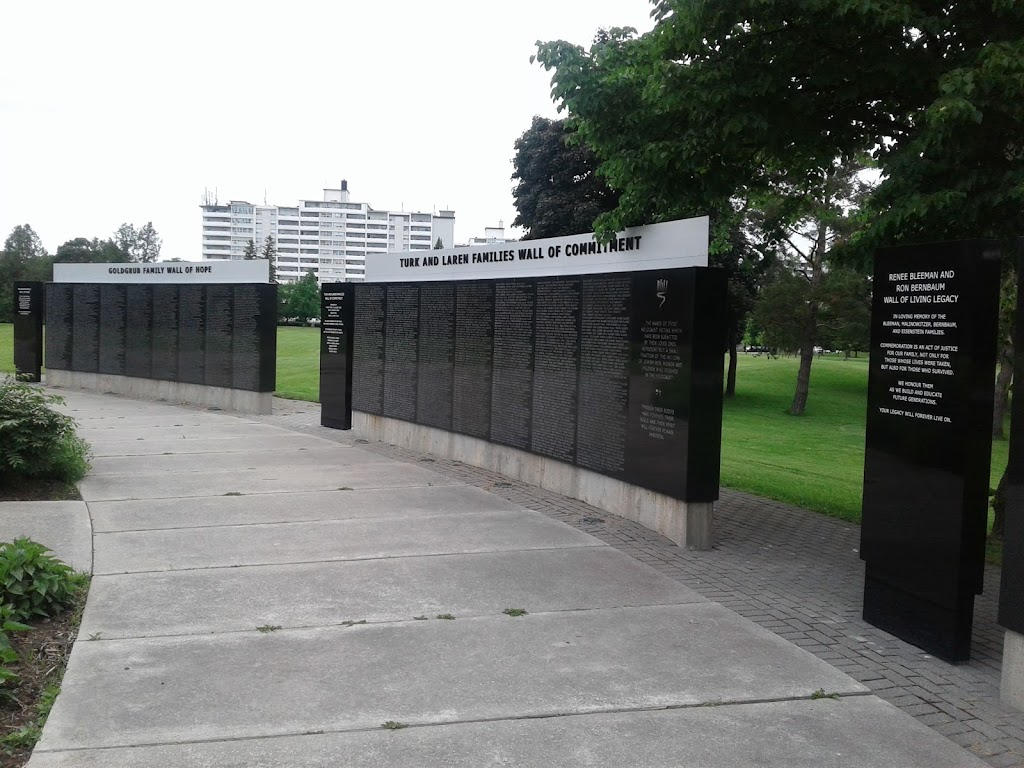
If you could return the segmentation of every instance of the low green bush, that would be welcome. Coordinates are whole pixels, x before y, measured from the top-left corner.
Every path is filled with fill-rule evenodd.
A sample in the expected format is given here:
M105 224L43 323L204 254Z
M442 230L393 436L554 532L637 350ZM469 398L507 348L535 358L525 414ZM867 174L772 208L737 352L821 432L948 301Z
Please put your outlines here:
M62 404L62 398L47 394L37 387L19 382L9 376L0 379L0 484L29 480L34 478L74 483L81 479L89 469L88 459L89 445L75 434L75 420L54 410L51 406Z
M11 608L8 616L0 616L18 622L53 616L72 604L86 577L76 573L71 567L49 554L50 550L41 544L24 537L0 545L0 605Z
M7 665L15 663L18 659L18 655L11 642L9 633L19 631L28 631L30 627L13 619L14 609L9 605L0 605L0 700L14 700L15 696L10 686L19 683L19 676L11 669Z

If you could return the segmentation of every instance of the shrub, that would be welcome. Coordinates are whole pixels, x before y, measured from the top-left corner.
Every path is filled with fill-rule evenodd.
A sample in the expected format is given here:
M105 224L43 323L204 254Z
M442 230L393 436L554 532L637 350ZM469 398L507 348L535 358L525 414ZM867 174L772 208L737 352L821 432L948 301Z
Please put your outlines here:
M11 608L9 614L0 618L8 618L15 622L21 622L37 617L51 616L69 606L84 583L86 577L75 573L72 568L53 556L47 554L50 550L44 546L27 538L20 538L11 542L0 544L0 605Z
M81 479L88 470L89 445L75 434L75 423L72 418L54 410L49 406L62 404L63 400L56 396L46 394L38 388L7 377L0 381L0 483L33 478L71 482Z

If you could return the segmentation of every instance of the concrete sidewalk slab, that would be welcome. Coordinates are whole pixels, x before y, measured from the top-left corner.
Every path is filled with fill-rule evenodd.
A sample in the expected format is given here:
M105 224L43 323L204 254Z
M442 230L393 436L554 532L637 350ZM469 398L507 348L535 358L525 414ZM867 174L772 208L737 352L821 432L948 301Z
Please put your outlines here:
M56 752L35 751L29 768L322 768L379 768L386 766L445 768L604 766L611 768L768 768L983 768L985 764L938 734L915 723L912 718L874 697L856 696L832 700L776 702L666 710L458 724L389 731L380 730L121 749Z
M212 471L138 476L133 474L87 476L79 485L80 494L88 502L110 500L174 498L246 494L300 492L327 490L411 486L452 485L460 482L420 466L392 461L330 468L316 467L268 467L256 470Z
M271 440L276 436L294 434L280 428L257 422L245 422L238 419L232 419L231 423L206 424L199 426L134 427L130 426L97 428L85 428L78 430L80 436L90 441L94 439L116 440L121 439L135 439L140 436L165 439L170 438L185 439L211 437L216 438L237 436L251 438L253 442L250 447L258 447L258 441Z
M380 560L231 568L104 576L95 577L80 632L85 637L98 633L105 639L250 630L261 625L292 627L326 626L347 621L407 621L417 616L451 613L461 618L484 615L501 615L505 608L523 608L532 613L702 602L704 597L609 547L398 558Z
M155 456L167 454L204 454L244 451L253 450L253 441L250 437L238 436L216 437L162 437L158 435L152 435L116 439L94 438L89 440L93 455L97 457L141 456ZM287 433L279 436L275 436L270 444L270 449L292 450L304 447L311 449L323 448L335 444L322 438L294 433Z
M395 462L384 456L347 446L326 444L320 447L310 448L305 447L293 448L276 447L272 449L266 449L194 455L184 453L162 457L158 462L149 456L104 457L92 459L90 476L129 474L141 475L150 474L262 469L285 467L322 467L326 469L338 466Z
M171 428L194 428L217 425L238 425L231 417L201 413L174 412L160 413L142 413L129 415L113 411L106 415L87 414L74 416L80 430L95 432L111 429L139 429L143 430Z
M325 561L572 547L606 547L595 538L536 513L524 511L442 515L419 518L396 518L360 519L298 523L111 533L97 535L94 571L100 574Z
M150 530L180 528L363 518L423 516L434 514L469 514L488 511L522 511L521 507L475 487L456 485L427 486L281 494L265 494L103 502L93 502L89 505L95 531L99 533L134 530Z
M93 559L92 529L88 507L84 501L9 501L0 503L0 541L9 542L21 536L26 536L52 550L54 555L78 571L91 572Z
M178 740L222 739L375 728L387 720L419 724L807 697L815 690L854 694L867 690L827 664L717 604L697 604L423 622L137 640L83 642L77 646L40 745L43 751L167 743Z

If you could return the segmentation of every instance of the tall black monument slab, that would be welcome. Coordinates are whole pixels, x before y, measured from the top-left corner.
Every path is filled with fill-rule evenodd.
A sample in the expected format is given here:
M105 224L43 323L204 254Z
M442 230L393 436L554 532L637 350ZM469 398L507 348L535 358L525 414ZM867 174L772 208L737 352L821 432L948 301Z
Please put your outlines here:
M352 399L355 308L355 289L352 283L330 283L322 285L321 294L320 396L322 426L345 430L352 429Z
M987 518L999 276L999 245L985 241L965 241L879 250L875 259L865 460L861 555L866 563L864 619L943 659L960 662L969 659L974 596L981 591Z
M722 356L726 347L725 274L717 269L685 269L634 273L632 291L630 384L624 480L691 502L707 502L717 499L719 487L723 375Z
M998 623L1011 631L1024 635L1024 397L1012 397L1011 402L1011 421L1008 459L1004 492L1005 514L1003 537L1003 558L998 616ZM1017 268L1018 284L1015 329L1014 339L1024 339L1024 292L1020 285L1020 277L1024 268L1024 240L1018 246ZM1024 382L1024 354L1016 354L1014 364L1014 381Z
M22 381L37 382L41 381L41 372L43 357L43 282L14 282L14 364L17 377Z

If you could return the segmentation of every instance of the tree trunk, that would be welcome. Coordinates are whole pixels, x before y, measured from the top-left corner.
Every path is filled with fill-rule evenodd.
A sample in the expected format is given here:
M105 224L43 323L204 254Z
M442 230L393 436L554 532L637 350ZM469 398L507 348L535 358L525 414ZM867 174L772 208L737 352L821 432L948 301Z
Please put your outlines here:
M827 227L819 222L816 242L812 257L809 261L810 271L810 289L800 347L800 362L795 393L790 410L790 415L804 415L809 391L810 374L817 334L817 317L819 309L819 291L823 279L822 260L827 247Z
M991 534L992 538L1003 539L1005 521L1006 491L1007 477L1009 468L1009 464L1003 474L992 498L991 505L994 511L993 524Z
M814 356L813 348L816 342L818 303L813 297L817 286L812 283L812 298L808 303L800 350L800 361L795 394L790 410L790 415L803 415L805 411L809 390L810 371Z
M810 371L814 355L813 350L813 344L816 327L817 304L812 301L808 308L808 321L805 327L804 339L800 352L800 361L795 394L790 410L790 415L803 415L805 411L809 390Z
M999 369L995 385L992 436L995 439L1005 439L1003 426L1009 402L1009 392L1013 377L1014 355L1013 345L1009 340L1005 340L999 350Z
M730 342L728 351L729 355L729 361L727 373L725 393L725 398L731 398L735 396L738 359L737 348L739 341L730 334Z

